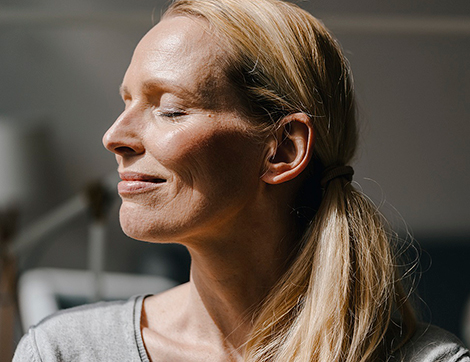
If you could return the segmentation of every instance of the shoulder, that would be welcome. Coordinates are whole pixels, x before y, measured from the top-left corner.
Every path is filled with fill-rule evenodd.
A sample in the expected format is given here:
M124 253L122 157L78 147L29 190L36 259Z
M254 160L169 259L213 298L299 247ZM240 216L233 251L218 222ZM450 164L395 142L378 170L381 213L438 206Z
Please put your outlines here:
M135 324L140 315L139 303L141 305L143 296L138 296L125 301L113 302L104 302L73 308L59 312L45 319L30 329L20 342L16 351L14 361L56 361L60 360L69 361L88 361L135 360L140 361L138 347Z
M390 361L417 362L470 362L470 356L469 351L465 348L460 340L452 334L442 329L432 325L423 324L419 324L415 333L411 339L401 348L394 354Z

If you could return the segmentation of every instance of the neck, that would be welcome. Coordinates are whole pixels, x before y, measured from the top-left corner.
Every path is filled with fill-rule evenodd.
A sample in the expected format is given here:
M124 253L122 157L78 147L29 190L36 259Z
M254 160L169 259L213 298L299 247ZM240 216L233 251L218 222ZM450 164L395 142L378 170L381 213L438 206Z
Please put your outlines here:
M189 302L187 305L191 308L197 306L204 309L207 313L191 313L203 317L210 317L211 321L218 329L226 342L236 349L240 350L250 334L257 308L262 302L281 276L285 273L295 240L295 233L292 229L293 222L289 210L281 214L274 215L272 211L264 213L257 209L255 215L262 215L265 220L261 222L248 214L235 229L237 233L226 237L222 240L213 240L188 246L192 259Z

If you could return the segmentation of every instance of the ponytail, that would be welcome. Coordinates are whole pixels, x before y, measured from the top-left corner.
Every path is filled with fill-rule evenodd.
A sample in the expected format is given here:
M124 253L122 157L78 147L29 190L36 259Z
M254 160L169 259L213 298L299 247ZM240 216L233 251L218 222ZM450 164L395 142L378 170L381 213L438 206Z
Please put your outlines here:
M394 260L382 217L376 207L360 192L342 178L335 178L326 187L322 202L313 222L305 234L298 257L263 306L253 329L254 333L247 346L248 356L247 361L281 361L285 362L326 361L362 362L379 360L391 352L383 342L394 312L398 309L409 335L413 332L415 320L411 309L408 305L396 273Z

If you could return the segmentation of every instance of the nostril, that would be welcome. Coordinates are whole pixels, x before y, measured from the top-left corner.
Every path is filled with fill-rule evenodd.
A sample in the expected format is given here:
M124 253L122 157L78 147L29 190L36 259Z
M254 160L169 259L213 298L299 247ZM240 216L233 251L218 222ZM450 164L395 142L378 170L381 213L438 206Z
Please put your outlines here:
M120 146L115 148L114 147L114 152L120 154L127 154L136 153L136 152L133 148L125 146Z
M131 156L141 154L145 151L142 141L141 135L139 131L141 127L134 127L136 126L133 119L124 117L124 112L108 130L103 137L103 143L106 149L116 154L124 156Z

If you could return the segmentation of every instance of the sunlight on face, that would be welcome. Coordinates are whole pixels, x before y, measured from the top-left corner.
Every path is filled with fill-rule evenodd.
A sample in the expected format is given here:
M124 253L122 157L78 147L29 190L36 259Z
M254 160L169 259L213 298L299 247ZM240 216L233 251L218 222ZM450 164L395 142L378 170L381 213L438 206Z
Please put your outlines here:
M137 47L121 87L122 96L126 105L124 111L102 139L107 149L115 153L122 181L118 187L122 200L120 215L121 224L127 235L141 240L182 242L208 238L217 238L237 227L248 214L245 209L252 207L262 184L260 178L263 168L263 147L249 131L249 124L234 109L234 96L225 78L220 59L223 53L217 44L217 38L209 34L205 21L186 17L170 17L162 21L145 35Z

